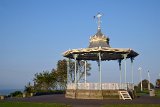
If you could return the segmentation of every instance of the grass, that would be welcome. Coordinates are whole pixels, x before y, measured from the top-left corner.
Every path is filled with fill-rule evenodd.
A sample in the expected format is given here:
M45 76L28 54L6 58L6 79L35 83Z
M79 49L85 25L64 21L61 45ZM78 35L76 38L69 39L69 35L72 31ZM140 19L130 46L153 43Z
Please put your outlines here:
M156 89L155 92L156 96L160 97L160 89Z
M101 107L160 107L160 105L156 104L115 104L113 105L105 105Z
M0 107L71 107L71 106L63 104L48 103L38 103L24 102L0 102ZM160 104L114 104L110 105L105 105L101 107L160 107Z
M149 94L141 92L135 94L138 96L142 96L149 95Z
M139 91L135 94L138 96L142 96L149 95L149 91L147 90L143 90L145 91L140 92L142 91ZM155 89L155 97L158 97L159 99L160 95L160 89Z
M0 107L71 107L71 106L63 104L47 103L37 103L23 102L0 102Z

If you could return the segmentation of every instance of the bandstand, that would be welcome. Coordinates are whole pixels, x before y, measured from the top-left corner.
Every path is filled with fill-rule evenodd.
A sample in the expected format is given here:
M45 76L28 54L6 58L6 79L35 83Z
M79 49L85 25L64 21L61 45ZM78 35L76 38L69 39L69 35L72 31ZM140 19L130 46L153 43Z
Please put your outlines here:
M134 90L133 77L133 61L136 56L138 56L138 53L133 50L129 48L111 48L109 42L109 38L102 33L101 30L101 16L102 16L99 12L96 17L97 17L98 21L98 26L97 33L90 38L90 43L88 48L85 48L68 50L65 52L63 54L64 57L68 58L67 63L67 80L68 78L67 84L66 95L65 93L66 98L83 99L117 99L121 98L121 96L119 92L123 90L124 91L129 92L127 91L132 91ZM102 67L101 62L104 61L109 61L112 60L118 60L119 64L120 76L120 82L118 83L102 83L101 72L102 74ZM99 81L96 83L91 83L87 82L86 78L87 70L86 72L86 67L87 61L97 61L99 70ZM81 83L77 81L78 71L78 67L77 61L83 61L85 62L84 67L84 80L83 84L81 81ZM128 83L126 80L126 61L128 58L131 59L131 69L132 79L132 83ZM70 61L72 58L74 61L74 82L69 80L70 76L69 73L70 69L69 67ZM122 76L121 61L124 60L124 83L122 83Z

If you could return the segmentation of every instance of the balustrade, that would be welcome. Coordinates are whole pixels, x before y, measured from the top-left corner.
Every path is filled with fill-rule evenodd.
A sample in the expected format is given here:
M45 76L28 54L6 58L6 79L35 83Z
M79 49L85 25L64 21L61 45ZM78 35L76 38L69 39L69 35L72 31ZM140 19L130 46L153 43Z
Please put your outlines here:
M100 87L100 83L76 83L78 84L72 83L68 83L67 85L67 89L75 89L90 90L99 90L102 85L102 90L117 90L122 89L126 90L130 89L134 90L134 84L128 83L120 83L122 84L118 83L102 83Z

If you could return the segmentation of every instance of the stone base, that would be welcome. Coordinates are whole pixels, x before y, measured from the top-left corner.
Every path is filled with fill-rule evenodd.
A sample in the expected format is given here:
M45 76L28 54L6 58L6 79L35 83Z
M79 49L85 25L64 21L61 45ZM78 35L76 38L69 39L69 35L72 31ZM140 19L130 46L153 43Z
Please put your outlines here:
M118 91L120 90L79 90L67 89L66 92L65 96L66 98L81 99L119 99L119 95Z

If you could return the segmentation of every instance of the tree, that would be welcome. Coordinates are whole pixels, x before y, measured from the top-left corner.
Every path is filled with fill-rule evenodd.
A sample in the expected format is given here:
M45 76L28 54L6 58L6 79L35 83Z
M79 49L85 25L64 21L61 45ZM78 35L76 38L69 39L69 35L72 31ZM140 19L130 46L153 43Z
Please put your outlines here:
M85 76L85 72L84 68L85 64L85 61L77 61L76 65L77 64L78 65L76 69L77 69L78 72L76 72L76 76L78 73L79 77L78 79L77 77L77 82L83 81L82 77L83 78ZM69 73L70 81L74 82L75 80L74 76L75 78L75 61L74 63L71 59L69 62L70 63L69 66L70 64L69 69ZM92 64L88 63L86 65L87 76L91 76L90 75L89 71L91 70L91 65Z
M55 72L56 79L58 87L58 88L63 89L67 88L66 87L67 79L67 62L64 58L63 60L59 60L57 64L57 70ZM77 68L78 72L76 73L78 74L79 71L79 78L77 78L77 81L79 81L83 78L85 73L84 72L84 68L85 62L83 61L78 61L77 64L78 65ZM70 81L74 82L74 77L75 73L74 75L75 71L74 73L75 69L75 65L73 64L75 64L71 59L69 62L70 67L69 65L69 71ZM90 75L89 71L91 70L91 64L87 63L86 65L88 66L86 68L87 74L88 77Z
M54 83L56 79L55 80L55 76L51 75L53 74L48 71L44 71L41 73L36 73L35 76L34 80L33 80L35 84L34 85L35 89L38 90L48 91L53 89L54 87Z
M64 90L66 88L67 78L67 62L64 58L63 60L59 60L57 63L57 69L52 69L50 73L50 71L44 71L41 73L36 73L34 79L33 78L34 84L34 90L37 91L48 91L57 89L60 90ZM77 68L78 72L77 73L79 74L79 78L77 78L77 81L83 80L82 79L84 76L84 68L85 62L83 61L78 61L77 64L78 65ZM70 60L70 64L69 69L70 67L69 73L71 81L70 79L70 81L74 82L74 77L75 73L74 71L75 69L74 62ZM89 76L90 75L89 71L91 70L91 66L88 62L87 64L86 70L87 72L87 76ZM25 90L29 92L30 92L33 87L30 86L30 82L29 84L25 86Z
M160 88L160 79L157 79L156 82L156 87L159 88Z
M145 79L143 80L142 81L142 86L144 90L148 90L148 87L149 81ZM154 86L151 82L150 84L150 87L153 88L154 88ZM138 85L139 90L141 86L141 81Z
M63 89L62 90L66 88L67 78L67 63L65 59L63 60L59 60L57 64L57 69L55 73L57 85L57 88Z

